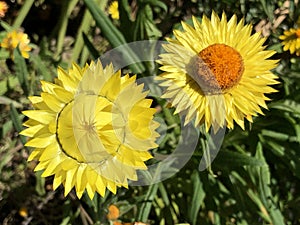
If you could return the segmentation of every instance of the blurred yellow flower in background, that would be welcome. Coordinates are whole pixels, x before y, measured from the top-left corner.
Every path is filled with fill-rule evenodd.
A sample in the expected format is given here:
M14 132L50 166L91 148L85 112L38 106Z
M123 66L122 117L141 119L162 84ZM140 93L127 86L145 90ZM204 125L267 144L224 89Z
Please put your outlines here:
M28 128L20 133L31 138L25 145L34 148L28 160L40 160L34 171L44 170L42 177L54 175L53 186L55 190L62 183L65 188L65 196L69 193L74 186L79 199L86 189L91 200L97 191L103 197L107 187L113 194L119 186L128 187L128 179L137 180L136 170L141 169L145 170L147 167L144 162L152 157L148 150L157 147L156 138L160 135L154 130L160 125L152 119L156 110L150 107L152 100L145 98L148 92L143 92L143 85L136 85L135 76L129 77L129 75L122 76L120 71L115 73L112 65L103 68L101 62L99 61L81 68L75 64L68 72L58 68L58 79L53 83L42 81L42 91L41 96L32 96L30 99L35 109L22 112L30 119L23 124Z
M118 20L119 18L118 2L119 1L113 1L110 5L108 9L108 13L110 14L112 18Z
M28 217L28 211L26 207L21 207L19 210L19 215L24 218Z
M0 18L3 18L5 15L8 9L8 6L6 2L2 1L0 1Z
M294 28L290 28L290 29L283 32L285 33L278 38L282 40L283 50L286 51L290 51L291 54L295 54L294 53L298 56L300 56L300 28L296 29Z
M120 215L120 211L118 207L117 206L112 204L112 205L109 206L108 209L107 219L110 220L116 220L118 219Z
M13 59L13 51L18 47L20 51L22 56L25 58L29 58L29 53L27 52L31 51L32 48L28 45L30 42L29 38L28 40L28 35L22 32L18 32L15 30L11 32L8 32L6 36L2 41L1 44L2 49L3 48L5 48L9 50L11 58Z
M259 33L251 35L252 29L252 25L244 25L244 19L238 22L235 14L228 22L224 12L221 19L213 12L210 20L204 15L201 23L193 16L194 27L182 22L183 31L174 30L175 39L166 39L170 43L163 45L166 52L160 55L160 59L157 62L163 65L159 68L164 72L157 78L162 81L161 85L167 88L162 97L170 100L172 104L176 109L175 113L182 113L185 117L185 124L194 119L196 127L204 123L207 131L212 126L215 132L221 127L233 128L235 122L244 129L244 117L252 123L252 116L263 113L259 107L268 108L264 101L269 100L264 94L277 91L268 85L278 84L277 77L270 70L275 69L277 61L267 59L276 53L275 51L265 50L263 44L265 39L261 37Z

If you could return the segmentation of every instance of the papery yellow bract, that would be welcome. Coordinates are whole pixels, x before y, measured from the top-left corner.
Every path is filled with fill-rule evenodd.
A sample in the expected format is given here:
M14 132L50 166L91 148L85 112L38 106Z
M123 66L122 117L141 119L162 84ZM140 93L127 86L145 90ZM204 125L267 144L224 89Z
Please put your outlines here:
M147 92L143 92L143 85L136 85L135 76L129 78L128 74L122 77L120 71L115 73L112 65L103 68L100 61L81 68L75 64L68 72L58 68L58 78L55 83L42 82L42 91L41 96L29 97L35 109L22 112L30 119L23 124L28 128L20 133L30 138L26 145L34 148L28 160L36 159L40 162L34 170L44 170L42 177L54 175L53 185L55 190L62 183L65 187L65 196L75 187L77 195L80 199L86 189L91 200L96 192L103 196L107 187L111 192L116 193L116 188L121 186L128 187L128 180L137 180L136 169L147 169L144 162L152 157L149 150L158 146L155 142L159 135L154 130L160 125L152 119L156 109L150 108L151 100L146 99Z

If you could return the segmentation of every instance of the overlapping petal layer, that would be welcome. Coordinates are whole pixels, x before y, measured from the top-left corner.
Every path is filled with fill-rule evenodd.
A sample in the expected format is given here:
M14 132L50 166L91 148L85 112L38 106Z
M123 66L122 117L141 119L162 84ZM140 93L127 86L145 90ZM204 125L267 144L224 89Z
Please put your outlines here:
M143 91L143 86L135 84L135 77L121 76L120 70L115 73L111 64L104 69L99 61L81 68L75 64L68 72L58 68L58 79L53 83L42 81L42 91L41 96L34 96L30 98L35 109L22 112L30 119L23 124L28 128L20 133L31 138L25 145L35 148L28 159L40 161L35 170L44 170L42 176L49 176L54 175L54 189L62 183L65 187L65 196L75 187L77 195L80 198L86 189L92 199L96 191L103 196L107 187L111 192L115 193L118 186L128 187L128 179L137 180L136 169L147 169L144 162L152 157L148 150L157 147L155 141L159 135L155 131L159 124L153 121L154 108L150 108L151 100L145 98L147 93Z

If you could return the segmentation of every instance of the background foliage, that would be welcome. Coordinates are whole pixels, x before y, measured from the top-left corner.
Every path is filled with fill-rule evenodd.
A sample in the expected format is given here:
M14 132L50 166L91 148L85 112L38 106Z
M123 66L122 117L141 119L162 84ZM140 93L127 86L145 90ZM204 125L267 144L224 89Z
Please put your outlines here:
M300 124L300 58L283 51L278 37L284 30L294 26L300 13L297 1L257 0L204 0L200 1L166 0L135 0L131 1L119 0L120 20L114 20L107 14L107 7L112 2L104 0L72 0L68 1L50 0L19 0L7 1L9 9L6 15L1 21L0 41L11 29L22 29L29 35L33 49L28 60L21 57L18 51L14 51L15 61L11 60L4 49L0 49L0 224L118 224L107 219L108 208L112 203L120 209L119 221L132 223L136 221L152 224L175 224L179 223L200 224L262 224L287 225L300 224ZM174 28L180 29L180 20L190 20L192 14L200 18L204 13L209 16L213 9L220 15L223 10L229 17L234 14L253 24L255 31L260 31L267 39L268 48L278 51L274 58L281 60L274 72L279 76L280 84L275 87L279 91L271 96L272 102L268 103L269 110L264 110L265 116L255 118L254 123L243 130L237 127L233 130L227 132L220 151L210 169L200 172L198 166L203 153L206 149L208 138L201 132L197 148L193 156L185 167L172 178L155 185L118 190L117 195L108 194L103 198L96 195L92 202L85 196L79 201L73 192L64 198L62 188L52 192L52 178L42 179L39 173L32 172L36 162L26 162L31 149L23 148L25 138L18 135L24 119L20 111L31 108L27 96L40 93L40 80L52 81L56 75L56 67L68 68L74 61L82 65L97 58L110 49L129 42L141 40L162 40L171 35ZM157 107L163 109L157 114L167 122L167 132L160 146L158 153L171 152L175 149L180 125L178 118L172 115L173 109L165 107L166 103L156 98ZM131 65L127 70L142 76L159 74L157 65L149 62ZM135 57L134 52L128 51L126 57Z

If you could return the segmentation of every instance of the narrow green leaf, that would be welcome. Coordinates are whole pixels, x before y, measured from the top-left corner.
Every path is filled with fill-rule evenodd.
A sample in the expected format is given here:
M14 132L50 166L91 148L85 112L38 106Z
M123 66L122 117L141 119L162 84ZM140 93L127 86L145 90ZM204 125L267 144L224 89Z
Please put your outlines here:
M82 50L84 46L84 40L82 34L83 33L88 32L89 28L90 28L90 24L92 20L92 18L88 10L85 10L84 14L83 19L79 28L78 31L72 54L71 62L75 62L78 61L79 56L82 51Z
M265 164L264 162L254 157L252 157L248 155L236 152L234 152L226 150L220 150L218 154L213 163L213 165L221 166L226 167L234 167L247 166L245 165L252 166L261 166Z
M290 136L287 134L274 131L270 130L266 130L264 128L261 132L263 136L265 136L273 138L281 141L285 141L289 139Z
M13 24L13 28L19 28L22 24L24 20L29 12L34 2L34 0L26 0L23 5L21 9L18 13L18 15L15 20Z
M60 16L58 24L58 34L57 41L56 52L54 56L54 58L57 58L61 53L63 49L63 46L67 30L68 20L69 22L69 17L71 14L71 13L78 2L78 0L72 0L68 1L62 1L61 15Z
M26 95L28 96L29 95L29 91L28 72L25 60L21 54L21 53L18 47L14 51L14 60L16 68L16 74L18 78L20 84L25 94Z
M13 107L20 108L22 107L22 104L19 103L14 100L11 99L5 96L0 96L0 105L8 105L12 104L15 106Z
M13 104L10 104L10 116L12 121L15 128L18 133L22 131L23 127L22 125L21 118L23 118L23 115L20 116L17 111ZM26 138L24 136L20 136L21 141L24 145L26 142Z
M259 194L250 189L250 190L247 191L247 193L250 198L257 206L260 211L258 211L258 213L263 219L269 223L272 223L272 221L268 212L268 211L265 206L262 202L260 197Z
M0 96L5 94L7 92L8 88L8 83L7 78L4 78L4 79L0 81Z
M200 208L203 203L205 197L205 193L203 187L203 185L200 179L200 177L198 171L194 171L194 172L191 177L191 180L193 184L193 188L192 199L191 204L189 210L189 218L191 222L192 220L192 224L197 224L197 218Z
M274 17L274 12L273 14L274 8L273 4L268 4L266 0L260 0L260 1L265 12L268 17L269 17L270 21L272 21Z
M133 41L132 29L134 21L133 23L131 20L131 14L132 14L130 6L128 1L126 0L118 0L119 4L120 24L120 30L128 42L129 41Z
M13 26L12 28L9 24L2 20L0 20L0 24L5 30L5 31L9 32L13 30Z
M0 60L5 60L9 58L10 58L10 54L7 50L3 49L0 49Z
M52 75L51 74L50 72L49 74L49 70L41 59L39 55L31 55L30 60L35 66L42 75L44 80L48 81L52 81L53 79Z
M12 130L13 125L11 120L10 120L6 122L2 125L2 128L0 128L1 132L1 134L0 139L4 138L8 133L9 132Z
M44 171L37 171L35 175L36 175L36 182L35 189L38 194L38 195L42 196L46 194L45 187L45 178L41 176L43 172Z
M88 9L87 8L84 12L84 15L80 25L78 29L72 54L71 62L78 62L79 60L78 61L79 56L83 49L84 45L84 39L83 41L82 33L88 33L89 29L90 31L91 24L93 20L91 15ZM99 4L100 9L104 9L107 3L107 0L97 0L95 4Z
M149 187L148 191L144 199L144 201L139 209L138 215L137 217L137 221L146 222L148 221L148 219L152 206L153 201L157 193L158 188L159 184L157 183L150 186Z
M125 39L121 32L115 27L111 21L100 8L96 5L94 0L84 0L85 3L92 15L95 20L97 25L101 30L103 34L111 44L113 47L117 47L121 45L123 45L123 47L124 51L122 51L123 57L124 55L124 60L130 64L132 64L128 66L131 68L134 73L140 73L144 71L145 67L141 64L139 59L133 51L125 44L127 44ZM130 63L136 62L138 62L133 64Z
M87 47L86 47L84 48L83 49L83 50L81 54L79 63L81 67L82 66L83 67L87 62L88 58L90 57L90 53Z
M166 190L163 184L164 183L159 183L159 191L164 202L167 207L171 206L170 205L170 201Z
M269 106L270 109L274 108L285 112L291 112L299 115L300 113L300 103L294 100L288 99L286 99L284 100L272 103Z
M93 59L96 59L100 57L100 56L97 50L96 50L91 42L85 33L83 31L82 35L84 42L89 51L92 56Z
M281 145L270 139L268 139L264 138L261 134L258 134L259 140L260 138L261 143L269 147L274 154L276 154L276 155L281 157L285 155L285 150L284 146Z
M64 218L60 224L61 225L69 225L70 223L70 218L71 220L70 216L68 216Z
M10 162L14 155L13 154L8 148L1 147L0 150L1 159L0 162L0 173L3 174L1 173L3 168Z
M275 199L274 201L273 196L270 188L271 182L271 175L269 169L269 168L266 163L266 165L257 168L258 172L259 186L260 196L263 204L268 211L270 215L272 222L272 224L277 225L284 225L284 219L279 209L275 204ZM263 155L262 146L259 142L257 148L256 157L260 160L265 162L265 159Z
M150 4L154 6L155 6L162 8L166 13L168 10L168 9L167 5L163 2L159 0L154 0L150 1Z

